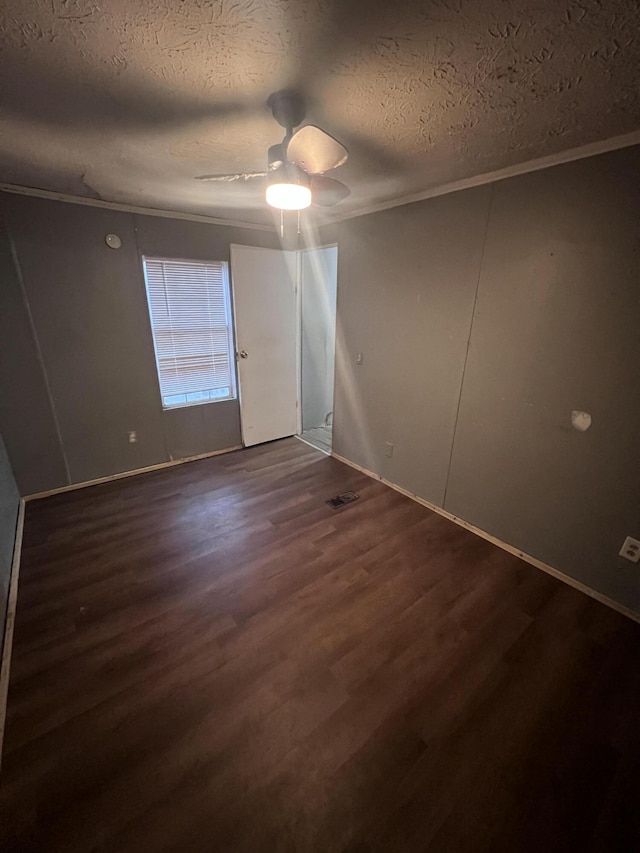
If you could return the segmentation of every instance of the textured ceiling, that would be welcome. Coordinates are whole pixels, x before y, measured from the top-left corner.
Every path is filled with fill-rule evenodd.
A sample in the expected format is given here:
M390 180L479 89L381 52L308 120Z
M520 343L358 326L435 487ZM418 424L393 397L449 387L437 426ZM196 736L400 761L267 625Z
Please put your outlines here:
M298 89L308 101L308 121L323 126L350 147L350 161L332 174L350 184L353 196L339 206L341 213L428 189L640 128L640 4L635 0L475 0L425 0L410 2L327 0L4 0L0 28L0 181L135 205L254 220L266 215L261 185L198 184L191 178L200 173L263 169L268 145L280 140L281 133L264 104L269 93L284 87Z

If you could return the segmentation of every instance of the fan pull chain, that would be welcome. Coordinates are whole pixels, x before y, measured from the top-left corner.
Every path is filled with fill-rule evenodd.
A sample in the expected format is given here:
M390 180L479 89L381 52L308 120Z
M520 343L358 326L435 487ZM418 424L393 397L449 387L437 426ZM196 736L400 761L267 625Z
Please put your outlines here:
M284 211L282 208L280 211L280 237L282 241L284 238Z

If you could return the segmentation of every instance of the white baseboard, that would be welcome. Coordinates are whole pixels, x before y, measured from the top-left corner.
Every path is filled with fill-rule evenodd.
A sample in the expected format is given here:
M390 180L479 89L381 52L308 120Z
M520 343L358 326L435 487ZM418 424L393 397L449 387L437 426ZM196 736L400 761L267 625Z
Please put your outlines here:
M640 624L640 614L632 610L536 558L501 540L481 529L416 495L379 475L336 453L330 454L339 461L380 482L436 513L442 516L513 555L583 593L636 622Z
M16 611L19 573L24 525L25 502L22 498L20 501L16 526L15 542L11 569L5 627L2 651L2 658L0 672L0 767L2 759L2 751L8 693L13 635Z
M73 484L25 496L24 501L31 501L84 488L159 470L228 453L242 449L242 444L231 447L166 462L130 471L121 472L113 475Z

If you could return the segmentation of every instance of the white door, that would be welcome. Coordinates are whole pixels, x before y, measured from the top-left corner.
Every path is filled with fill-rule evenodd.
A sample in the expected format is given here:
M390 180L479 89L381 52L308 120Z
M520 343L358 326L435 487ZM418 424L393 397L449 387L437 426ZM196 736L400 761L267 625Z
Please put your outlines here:
M242 433L245 447L295 434L297 430L298 367L296 269L296 253L292 252L236 245L231 245L231 269L234 304Z

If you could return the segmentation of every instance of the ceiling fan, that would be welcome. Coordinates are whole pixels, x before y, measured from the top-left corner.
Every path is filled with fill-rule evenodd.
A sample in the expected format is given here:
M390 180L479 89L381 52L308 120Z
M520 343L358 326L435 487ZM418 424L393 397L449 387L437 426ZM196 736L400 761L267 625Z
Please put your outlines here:
M231 182L267 178L266 201L270 205L281 210L301 210L312 204L328 207L338 203L350 194L349 188L343 183L332 178L326 177L325 173L339 167L347 161L348 150L331 135L314 125L308 125L295 130L304 120L306 112L302 98L294 92L281 91L271 95L267 101L274 118L285 130L285 135L281 143L271 146L268 151L268 170L224 175L215 174L198 176L195 180L204 181Z

